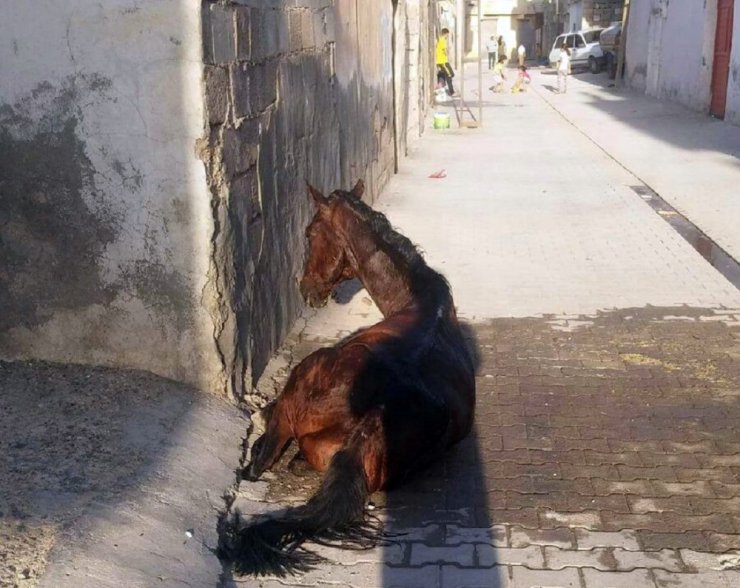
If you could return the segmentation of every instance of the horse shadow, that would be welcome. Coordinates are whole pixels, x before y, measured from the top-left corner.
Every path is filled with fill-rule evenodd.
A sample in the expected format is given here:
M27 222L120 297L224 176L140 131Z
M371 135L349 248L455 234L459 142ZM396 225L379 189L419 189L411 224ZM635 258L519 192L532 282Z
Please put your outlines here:
M505 543L505 529L496 527L489 514L490 498L484 474L481 442L477 417L473 429L467 437L447 451L439 461L418 472L401 486L372 497L382 509L380 517L385 525L385 531L392 540L384 547L382 581L379 585L385 588L400 586L435 586L441 576L441 585L503 587L508 580L502 576L502 568L496 565L495 546ZM475 330L469 323L460 324L477 376L481 362L481 351Z

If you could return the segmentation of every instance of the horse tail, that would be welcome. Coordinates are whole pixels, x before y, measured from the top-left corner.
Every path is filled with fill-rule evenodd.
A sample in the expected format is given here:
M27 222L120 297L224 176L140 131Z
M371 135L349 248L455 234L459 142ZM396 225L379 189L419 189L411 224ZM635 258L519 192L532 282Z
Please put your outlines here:
M346 445L334 455L318 490L305 505L288 509L280 516L242 526L238 516L230 522L223 518L219 521L219 556L232 563L234 572L241 575L275 575L279 576L307 570L324 559L302 547L305 541L310 540L347 549L367 549L375 546L383 534L379 523L369 520L365 512L365 506L370 494L364 468L363 453L369 439L363 423L369 417L365 417Z

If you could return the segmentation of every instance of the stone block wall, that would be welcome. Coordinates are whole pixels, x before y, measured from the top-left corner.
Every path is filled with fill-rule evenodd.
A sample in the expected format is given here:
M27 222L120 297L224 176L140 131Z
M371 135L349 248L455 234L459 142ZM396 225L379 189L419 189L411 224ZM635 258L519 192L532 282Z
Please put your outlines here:
M211 193L215 230L213 260L222 305L214 315L217 344L231 378L230 389L237 398L248 392L303 306L296 285L303 269L305 229L313 213L304 188L307 181L324 191L351 187L359 177L366 181L366 198L373 200L395 169L393 58L394 7L392 0L373 2L358 0L227 0L203 2L203 15L207 136L201 146Z

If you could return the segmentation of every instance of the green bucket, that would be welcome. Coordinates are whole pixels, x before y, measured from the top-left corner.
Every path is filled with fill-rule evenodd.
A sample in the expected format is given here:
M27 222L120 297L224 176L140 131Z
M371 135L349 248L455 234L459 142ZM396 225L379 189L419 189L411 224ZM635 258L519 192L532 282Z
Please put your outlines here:
M446 129L450 128L450 117L449 113L439 112L434 114L433 121L433 129Z

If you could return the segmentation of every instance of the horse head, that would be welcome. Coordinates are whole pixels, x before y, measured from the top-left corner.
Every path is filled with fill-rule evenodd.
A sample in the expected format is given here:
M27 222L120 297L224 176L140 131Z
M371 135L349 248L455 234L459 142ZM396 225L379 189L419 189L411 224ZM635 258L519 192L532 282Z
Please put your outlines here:
M338 190L327 197L308 184L308 193L316 208L316 212L306 231L308 242L308 257L300 284L300 291L305 301L312 307L320 307L325 305L334 288L342 282L355 277L354 270L347 255L347 243L336 225L335 209L345 192ZM352 196L360 198L364 190L364 183L360 180L351 191Z

